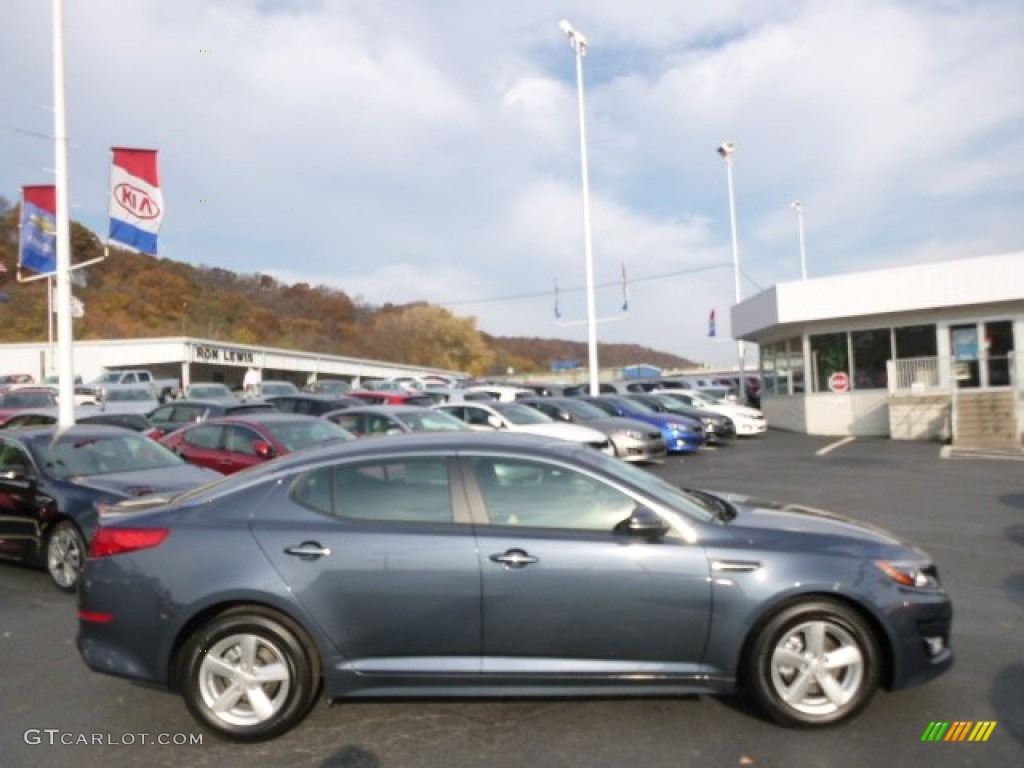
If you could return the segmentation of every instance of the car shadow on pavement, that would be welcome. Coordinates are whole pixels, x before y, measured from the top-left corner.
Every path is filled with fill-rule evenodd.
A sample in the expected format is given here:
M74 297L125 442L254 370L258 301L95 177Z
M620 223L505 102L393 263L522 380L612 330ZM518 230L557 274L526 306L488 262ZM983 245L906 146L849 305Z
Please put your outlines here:
M1002 670L996 677L992 690L991 699L998 729L1006 728L1018 744L1024 747L1024 701L1021 696L1021 691L1024 691L1024 664L1016 664Z
M357 746L350 745L341 748L318 764L318 768L379 768L381 762L377 755L372 752Z

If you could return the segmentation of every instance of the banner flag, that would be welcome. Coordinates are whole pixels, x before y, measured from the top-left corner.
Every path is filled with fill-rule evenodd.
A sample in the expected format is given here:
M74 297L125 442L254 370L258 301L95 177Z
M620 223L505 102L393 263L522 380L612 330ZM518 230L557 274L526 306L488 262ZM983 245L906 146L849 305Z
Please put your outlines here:
M708 337L716 337L716 326L715 311L713 308L710 312L708 322Z
M157 155L157 150L112 148L113 157L111 170L109 211L110 219L109 239L135 250L153 255L157 255L157 238L163 217L163 201L159 181Z
M52 185L46 186L23 186L23 192L20 227L21 237L19 252L19 266L41 273L52 273L56 271L56 187Z
M85 305L78 297L72 294L70 297L70 309L72 318L79 319L84 317L85 313ZM56 287L54 286L52 289L50 304L53 313L57 313L57 308L58 304Z

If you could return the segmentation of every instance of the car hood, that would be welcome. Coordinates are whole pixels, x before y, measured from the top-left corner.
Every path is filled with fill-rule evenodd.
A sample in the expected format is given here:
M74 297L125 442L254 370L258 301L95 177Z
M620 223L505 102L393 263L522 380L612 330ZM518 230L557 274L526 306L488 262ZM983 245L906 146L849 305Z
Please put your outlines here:
M221 477L219 473L212 470L191 465L184 465L90 476L77 478L73 481L78 485L126 497L137 497L153 495L169 496L182 491L188 490Z
M588 427L566 423L543 423L539 424L513 425L510 431L532 434L559 439L583 443L600 442L607 440L607 436L598 430Z
M750 541L762 542L773 537L804 537L853 539L882 546L917 549L909 543L882 528L828 511L796 504L787 504L737 494L723 493L713 493L732 504L737 515L726 523L733 532Z
M660 432L656 426L640 420L632 418L612 416L594 419L586 422L586 425L596 428L615 432L629 430L643 433L644 434L657 433L660 438Z

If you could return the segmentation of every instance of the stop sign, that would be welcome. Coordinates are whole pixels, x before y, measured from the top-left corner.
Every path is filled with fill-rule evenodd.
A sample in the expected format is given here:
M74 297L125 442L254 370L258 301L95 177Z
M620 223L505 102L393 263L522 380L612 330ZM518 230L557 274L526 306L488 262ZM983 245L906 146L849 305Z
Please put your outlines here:
M849 378L847 373L842 371L838 371L831 374L828 380L828 384L830 391L840 393L847 392L849 389Z

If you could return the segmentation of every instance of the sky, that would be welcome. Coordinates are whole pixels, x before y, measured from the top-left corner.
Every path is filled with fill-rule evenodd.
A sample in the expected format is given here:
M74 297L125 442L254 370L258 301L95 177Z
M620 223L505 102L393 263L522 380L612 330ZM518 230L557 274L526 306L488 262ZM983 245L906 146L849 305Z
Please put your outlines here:
M334 288L373 306L423 300L446 307L491 335L588 340L584 198L588 198L596 337L602 343L635 343L717 366L736 359L729 326L738 254L742 298L801 276L800 223L809 278L1024 250L1024 8L1020 0L593 0L434 0L74 0L64 3L67 121L71 216L105 238L111 146L158 149L165 211L159 255L178 261ZM23 185L54 182L52 4L41 0L5 0L0 42L0 195L16 203ZM582 61L585 143L580 139L578 61L559 23L564 17L589 41ZM735 144L732 166L737 249L733 254L727 165L716 149L729 140ZM589 183L584 196L582 146Z

